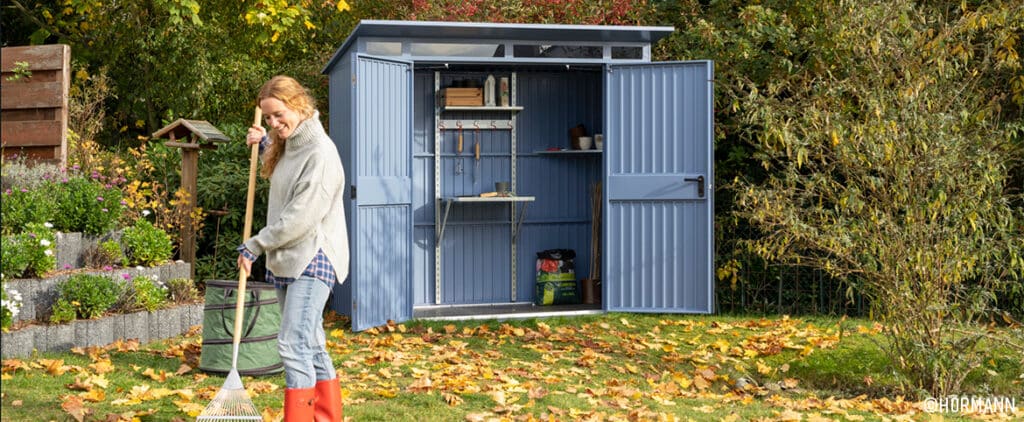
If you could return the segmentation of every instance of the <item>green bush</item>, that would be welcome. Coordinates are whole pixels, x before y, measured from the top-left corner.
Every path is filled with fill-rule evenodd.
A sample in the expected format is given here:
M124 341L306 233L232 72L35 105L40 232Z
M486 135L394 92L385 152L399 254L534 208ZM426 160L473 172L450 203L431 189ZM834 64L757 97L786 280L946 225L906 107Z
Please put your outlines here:
M109 277L101 275L81 274L76 274L60 284L58 300L53 309L55 318L58 314L58 310L65 313L66 309L58 309L69 305L74 311L74 315L79 318L96 318L101 316L113 306L121 298L122 287L115 281Z
M21 187L9 188L4 191L3 198L0 202L0 218L3 222L2 233L8 235L19 233L30 223L43 223L54 218L56 207L50 191L44 187L53 185L46 184L41 187L35 188Z
M145 219L138 219L133 226L125 229L122 239L125 254L124 263L128 266L140 265L153 266L164 262L172 257L172 244L170 236Z
M50 318L50 322L59 324L60 323L64 323L72 321L76 319L76 308L71 302L65 299L58 299L53 306Z
M32 277L39 277L55 269L56 265L56 252L55 235L54 231L50 228L48 223L30 223L25 228L25 232L21 235L27 246L30 256L29 264L24 275Z
M193 280L184 278L170 279L167 283L168 292L171 300L175 303L188 303L196 301L200 298L200 294L193 281Z
M52 191L56 204L57 212L53 219L56 230L67 232L81 232L92 235L100 235L114 229L122 213L121 194L120 190L107 186L96 180L80 177L73 177L54 184Z
M116 240L111 239L99 243L88 248L83 254L83 260L86 267L95 268L101 268L116 265L120 265L124 260L124 255L120 243Z
M168 290L166 286L158 280L156 275L150 277L144 276L135 276L130 282L125 285L120 302L122 305L119 310L123 312L133 312L141 310L145 310L151 312L162 307L167 302L168 296Z
M19 278L40 276L54 269L56 265L56 259L54 249L54 234L52 230L42 224L30 223L22 233L3 237L0 253L0 266L3 274L7 277Z
M0 271L5 277L20 278L25 272L28 267L32 257L31 253L26 242L22 242L23 235L11 235L3 236L0 240Z

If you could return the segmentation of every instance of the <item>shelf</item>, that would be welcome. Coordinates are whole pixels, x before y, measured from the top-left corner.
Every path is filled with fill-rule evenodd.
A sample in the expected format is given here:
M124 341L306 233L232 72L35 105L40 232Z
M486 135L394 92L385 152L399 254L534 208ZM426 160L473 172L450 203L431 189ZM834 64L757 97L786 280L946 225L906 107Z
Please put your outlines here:
M445 111L506 111L517 112L523 110L523 106L444 106L443 109Z
M440 244L443 238L445 228L452 203L505 203L510 204L514 207L516 203L522 203L522 207L519 214L519 218L518 222L514 221L513 240L517 237L525 215L526 206L531 202L535 201L535 196L508 196L500 197L459 196L457 197L447 197L439 199L439 203L444 203L444 209L443 216L440 221L440 225L436 239L436 244Z
M552 151L544 150L538 150L534 151L534 154L543 155L584 155L599 154L603 153L603 150L590 149L586 150L578 150L565 149L561 150Z
M442 199L443 202L461 202L470 203L505 202L503 203L512 202L531 202L535 201L535 196L509 196L501 197L503 196L490 197L468 196L459 196L457 197L450 197Z

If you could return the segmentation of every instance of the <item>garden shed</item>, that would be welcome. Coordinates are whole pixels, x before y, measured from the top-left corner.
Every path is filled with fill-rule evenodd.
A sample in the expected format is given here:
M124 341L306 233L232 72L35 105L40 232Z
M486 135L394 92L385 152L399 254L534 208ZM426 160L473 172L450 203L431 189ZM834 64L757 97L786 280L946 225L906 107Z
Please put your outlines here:
M436 314L441 310L494 315L509 306L529 307L534 301L537 252L554 249L574 249L576 278L601 278L601 304L582 308L594 311L709 313L713 311L713 65L712 61L651 62L651 45L675 31L672 27L385 21L361 21L322 70L329 76L329 129L346 169L351 257L350 279L336 289L330 307L351 317L354 330ZM602 148L581 149L576 136L603 136ZM509 194L493 196L498 182L507 182ZM537 310L580 309L537 306Z

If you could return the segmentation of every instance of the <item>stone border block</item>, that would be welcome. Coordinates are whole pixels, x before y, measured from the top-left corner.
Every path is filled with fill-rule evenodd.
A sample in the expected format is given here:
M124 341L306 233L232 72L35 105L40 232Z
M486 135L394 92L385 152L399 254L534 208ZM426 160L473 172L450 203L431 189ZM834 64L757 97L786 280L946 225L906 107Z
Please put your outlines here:
M21 330L3 334L3 340L0 344L0 354L5 358L9 356L26 356L30 355L35 347L35 340L36 334L30 330Z
M35 352L65 352L75 347L104 346L121 339L137 339L143 344L174 337L184 334L193 326L201 324L204 305L200 303L183 305L151 312L143 311L129 314L115 315L93 320L77 320L66 324L52 325L34 325L25 327L19 330L1 334L0 343L0 354L2 358L25 357L31 356Z

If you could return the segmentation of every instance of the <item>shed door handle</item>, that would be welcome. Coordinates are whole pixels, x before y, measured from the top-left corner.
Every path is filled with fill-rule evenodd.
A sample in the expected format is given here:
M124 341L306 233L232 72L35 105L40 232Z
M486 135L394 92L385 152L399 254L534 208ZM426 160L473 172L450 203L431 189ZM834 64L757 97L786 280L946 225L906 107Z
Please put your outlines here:
M684 178L684 182L697 182L698 186L698 197L704 198L705 194L705 179L703 175L693 178Z

